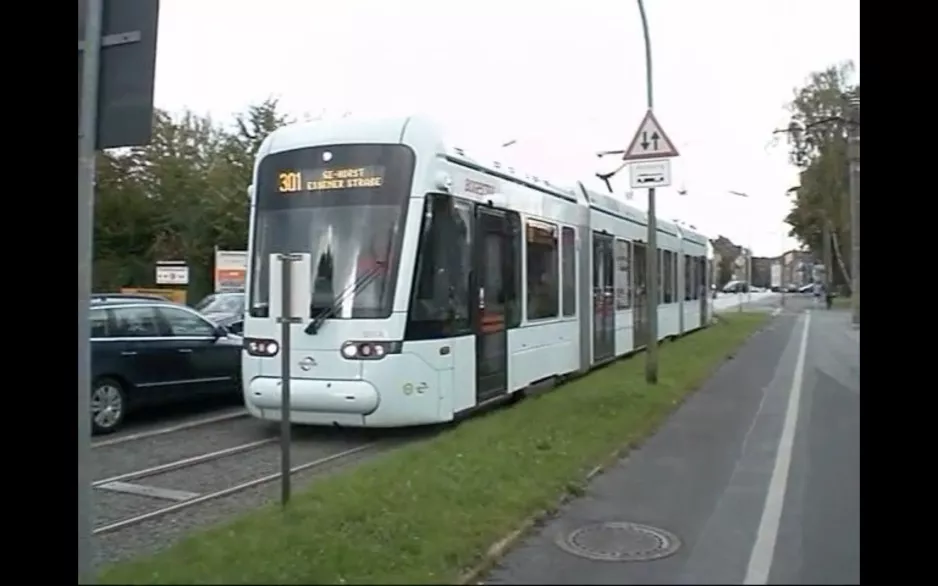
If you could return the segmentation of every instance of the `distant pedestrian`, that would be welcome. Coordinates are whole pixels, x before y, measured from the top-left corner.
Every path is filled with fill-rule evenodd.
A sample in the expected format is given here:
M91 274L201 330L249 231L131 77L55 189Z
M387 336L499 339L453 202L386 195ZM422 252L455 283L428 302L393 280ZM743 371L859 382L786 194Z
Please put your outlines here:
M819 282L816 282L813 287L814 304L819 306L820 302L821 296L823 292L823 284Z

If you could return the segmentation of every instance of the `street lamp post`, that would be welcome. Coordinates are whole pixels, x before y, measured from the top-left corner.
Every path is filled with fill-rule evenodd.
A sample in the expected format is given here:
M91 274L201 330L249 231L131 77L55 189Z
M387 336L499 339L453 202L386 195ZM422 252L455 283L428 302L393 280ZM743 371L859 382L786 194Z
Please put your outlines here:
M848 143L851 226L851 306L852 323L854 327L859 327L860 321L860 184L860 99L857 95L850 99L851 120L852 124L848 124Z
M659 295L658 272L657 222L656 213L656 191L653 187L648 189L646 268L646 292L647 330L645 370L646 380L649 384L656 384L658 379L658 299ZM641 21L645 47L646 77L647 110L652 113L654 104L652 55L648 23L643 0L637 0ZM616 169L609 173L596 173L597 177L604 182L612 194L612 188L609 180L629 164L629 160L625 159ZM626 154L625 151L616 150L599 152L597 156Z
M752 256L753 252L752 247L752 232L750 226L747 230L747 241L748 247L746 257L745 256L746 264L747 298L746 304L751 306L752 269ZM729 193L736 196L749 199L749 195L744 192L730 190ZM739 311L742 312L742 300L740 299Z
M647 227L647 249L646 264L647 288L648 294L646 304L648 311L648 338L646 344L646 358L645 369L646 381L650 384L657 384L658 378L658 299L659 295L658 272L657 222L656 215L656 191L653 187L648 190ZM654 101L652 56L648 23L643 0L637 0L641 21L645 47L647 106L649 112L653 111Z

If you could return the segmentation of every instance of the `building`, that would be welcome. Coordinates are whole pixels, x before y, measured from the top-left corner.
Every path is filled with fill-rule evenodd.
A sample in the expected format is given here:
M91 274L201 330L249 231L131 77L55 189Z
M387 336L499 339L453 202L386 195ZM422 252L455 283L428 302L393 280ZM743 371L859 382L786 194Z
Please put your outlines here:
M815 271L815 264L814 259L810 252L791 250L786 252L782 256L782 285L788 285L793 284L797 286L802 286L812 283Z

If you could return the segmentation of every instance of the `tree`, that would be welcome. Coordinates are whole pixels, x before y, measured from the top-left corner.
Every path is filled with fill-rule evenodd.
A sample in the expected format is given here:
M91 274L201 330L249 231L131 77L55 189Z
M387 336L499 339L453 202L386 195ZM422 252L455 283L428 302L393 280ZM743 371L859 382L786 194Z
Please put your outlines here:
M278 113L276 101L268 100L236 118L235 130L226 129L209 118L186 112L174 117L163 111L154 112L153 140L146 146L100 154L98 161L97 193L95 217L95 260L94 287L98 290L114 290L127 286L148 286L153 284L154 266L158 260L185 260L190 268L189 298L197 298L211 290L211 272L214 248L245 249L247 242L249 202L245 188L250 184L254 156L261 141L272 131L286 122L286 117Z
M841 244L850 240L849 201L849 181L846 143L849 118L847 111L847 100L852 95L859 96L860 86L851 82L854 70L853 63L847 62L812 74L804 87L796 89L794 98L790 104L791 124L787 131L791 162L802 170L800 187L792 192L792 208L785 221L791 226L790 235L815 251L821 250L823 228L826 223L832 233L833 253L838 271L831 270L833 282L848 283L849 249Z

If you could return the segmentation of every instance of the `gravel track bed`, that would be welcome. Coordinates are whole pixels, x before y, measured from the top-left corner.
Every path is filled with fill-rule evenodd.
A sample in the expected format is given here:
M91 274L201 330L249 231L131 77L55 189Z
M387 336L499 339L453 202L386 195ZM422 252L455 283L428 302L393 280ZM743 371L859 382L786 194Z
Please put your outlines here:
M221 490L264 476L280 472L281 451L279 444L269 444L251 451L166 473L140 479L139 483L162 488L205 494ZM363 442L334 440L323 442L294 442L291 451L291 465L293 466L323 458L360 446Z
M227 400L221 401L215 400L158 407L149 412L143 413L136 413L129 415L121 429L114 433L92 437L92 445L103 443L110 443L141 434L147 434L164 428L185 425L202 420L237 414L247 414L242 400Z
M128 517L136 515L140 510L149 510L156 506L163 506L171 501L159 500L144 496L95 490L93 495L96 517L96 526L115 522Z
M276 436L276 428L269 423L246 417L199 426L162 435L138 439L123 443L92 449L92 461L93 479L99 480L180 460Z
M155 552L168 547L193 531L226 521L233 517L264 505L278 502L280 493L280 482L275 481L137 524L112 533L96 536L95 563L101 565ZM365 461L382 455L405 443L416 441L425 436L416 436L412 439L396 438L368 450L292 475L293 491L301 491L322 476L351 468ZM293 466L301 464L299 454L304 448L296 447ZM159 507L173 504L168 501L160 501Z

